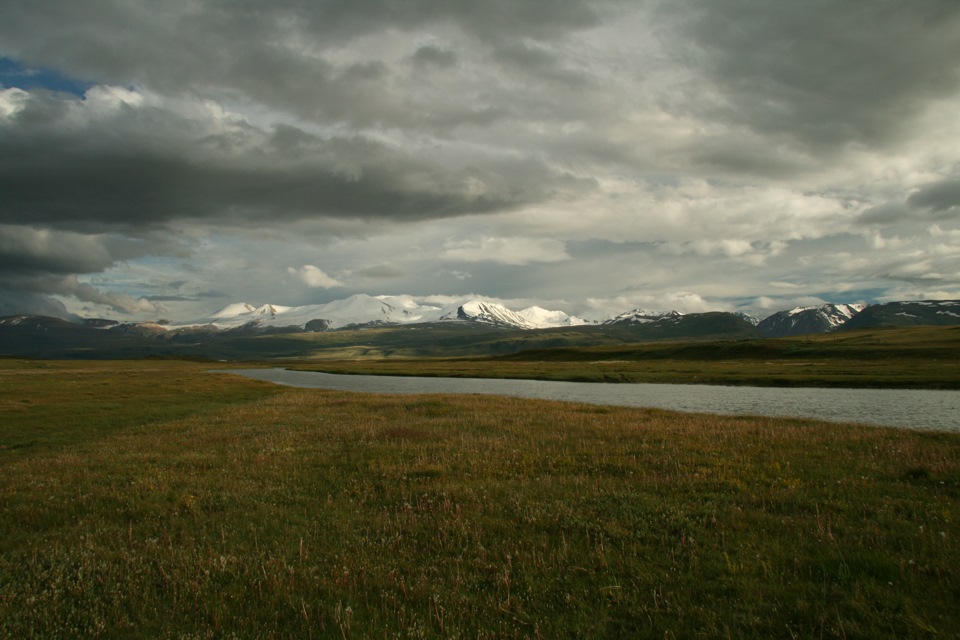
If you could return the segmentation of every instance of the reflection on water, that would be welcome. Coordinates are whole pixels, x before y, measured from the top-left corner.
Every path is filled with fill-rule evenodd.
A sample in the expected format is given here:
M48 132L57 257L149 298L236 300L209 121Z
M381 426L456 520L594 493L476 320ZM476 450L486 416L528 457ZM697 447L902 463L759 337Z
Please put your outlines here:
M433 393L488 394L612 405L661 408L688 412L808 417L827 420L912 428L960 431L960 391L820 388L772 388L708 385L580 383L527 380L369 376L365 375L338 375L275 368L221 371L290 386L373 393L413 394Z

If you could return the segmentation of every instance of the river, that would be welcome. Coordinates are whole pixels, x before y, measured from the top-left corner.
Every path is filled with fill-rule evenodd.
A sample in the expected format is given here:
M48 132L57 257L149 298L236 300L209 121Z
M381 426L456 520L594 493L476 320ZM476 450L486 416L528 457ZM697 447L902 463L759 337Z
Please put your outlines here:
M244 369L219 371L289 386L372 393L409 394L486 394L634 407L652 407L695 413L803 417L842 422L855 422L884 426L955 431L960 432L960 391L948 390L855 389L841 388L787 388L703 385L589 383L506 379L403 377L361 375L340 375L273 368L269 369Z

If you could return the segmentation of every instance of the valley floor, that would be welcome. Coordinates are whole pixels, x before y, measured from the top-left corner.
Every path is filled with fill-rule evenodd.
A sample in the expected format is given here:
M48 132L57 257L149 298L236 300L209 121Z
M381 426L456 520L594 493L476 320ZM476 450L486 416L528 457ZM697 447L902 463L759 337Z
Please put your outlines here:
M670 412L474 396L379 396L286 388L207 372L211 365L171 361L79 362L4 360L0 362L0 635L8 637L638 637L945 637L960 624L960 485L960 436L794 420L689 415Z

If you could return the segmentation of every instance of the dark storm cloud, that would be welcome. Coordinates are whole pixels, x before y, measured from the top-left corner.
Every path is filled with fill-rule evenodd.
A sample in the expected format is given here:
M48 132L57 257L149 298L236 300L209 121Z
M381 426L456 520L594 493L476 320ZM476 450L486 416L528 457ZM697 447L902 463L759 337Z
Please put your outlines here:
M934 212L944 212L960 206L960 179L951 179L924 186L910 195L907 201L911 206L929 209Z
M719 95L719 102L710 100L708 95L687 95L686 108L707 118L749 128L774 138L797 142L811 149L830 150L852 142L879 146L898 139L928 100L949 96L960 86L960 4L953 0L917 0L909 2L878 2L874 0L771 2L767 0L696 0L663 4L665 15L678 31L666 31L675 39L667 45L695 76L702 76Z
M66 274L96 272L101 271L111 265L114 261L109 250L100 238L73 233L68 233L27 227L0 225L0 270L5 276L40 273Z
M492 155L472 157L464 162L431 160L358 136L325 138L285 125L266 132L238 122L216 130L222 123L193 120L157 109L124 104L100 117L99 113L79 128L67 111L85 108L83 103L68 105L54 95L33 96L9 124L0 127L0 222L11 224L48 224L86 232L112 228L140 229L166 225L177 220L204 220L240 226L262 224L268 214L271 222L327 217L388 218L395 221L418 220L506 210L548 198L554 190L573 186L573 181L536 159Z
M49 296L57 295L72 297L80 301L108 307L121 313L154 312L159 309L152 303L144 298L136 299L127 295L104 292L89 284L79 281L76 276L51 273L39 269L25 272L0 272L0 301L18 301L24 305L18 313L35 313L65 317L68 315L57 310L65 309L62 304ZM0 308L6 307L6 303L0 303Z
M387 126L445 131L456 126L488 126L512 111L508 106L490 102L497 96L478 86L467 91L471 97L463 104L461 90L430 97L390 70L374 50L369 60L342 60L337 54L357 38L383 32L451 29L456 41L495 47L524 40L541 42L565 38L570 31L598 25L602 13L594 7L608 5L608 1L562 0L546 3L535 0L361 0L250 2L170 2L142 6L98 0L78 4L52 0L14 3L0 11L0 55L11 55L26 64L55 68L75 77L118 86L137 86L170 95L188 92L218 100L251 101L313 122L342 123L359 128ZM455 48L423 45L412 56L415 67L453 68L459 59ZM550 71L554 79L568 83L582 80L575 72L558 67Z
M10 169L0 172L0 206L4 207L0 219L13 224L57 224L69 229L96 230L115 227L127 228L170 223L177 220L207 221L242 226L318 217L360 217L410 221L504 210L544 198L543 182L549 180L549 170L533 161L510 163L519 175L540 179L527 184L494 170L486 176L502 183L500 191L472 197L458 183L474 175L485 175L482 171L465 171L460 175L437 176L426 166L421 177L413 169L375 162L363 165L355 176L344 176L327 167L304 166L291 168L203 166L184 158L126 154L107 150L101 153L75 154L72 162L57 162L64 157L48 157L43 173ZM449 184L432 184L430 178L445 178Z
M150 295L145 297L145 299L154 302L191 302L196 300L197 296L173 295Z
M133 245L144 245L140 241L22 226L0 224L0 302L0 309L7 308L15 310L14 303L20 305L19 312L67 317L62 304L47 297L51 295L68 295L84 301L104 305L121 312L152 311L155 307L151 303L126 296L105 293L88 284L79 282L75 274L103 272L119 259L157 252L159 247L141 246L137 251Z
M313 120L349 122L357 125L442 126L490 123L489 114L510 112L503 104L474 104L472 109L419 105L390 94L385 69L379 61L339 63L328 53L354 38L394 29L412 31L449 25L494 47L494 57L518 72L576 85L592 78L589 74L566 64L543 44L600 24L615 3L583 0L544 2L537 0L360 0L251 2L168 2L151 6L92 0L81 4L49 0L7 3L0 25L0 52L106 83L143 86L166 92L194 91L202 95L242 97ZM960 5L953 0L918 0L909 3L868 0L796 2L757 0L681 0L660 3L658 32L675 60L709 83L721 99L717 103L694 82L669 99L670 106L822 150L852 142L881 144L900 134L925 99L946 95L957 88L960 53ZM451 48L424 45L411 59L449 67L459 59ZM734 157L732 161L749 168L761 163ZM724 153L713 152L707 162L723 161ZM571 100L555 100L558 109Z
M467 33L491 39L507 39L523 35L540 38L551 38L570 29L579 29L595 25L600 17L596 6L610 3L581 0L487 0L480 2L465 0L279 0L265 4L256 0L210 0L202 3L171 0L160 5L123 3L107 0L87 0L81 5L50 0L11 0L4 9L12 26L49 32L53 28L64 43L77 42L76 32L91 30L110 34L103 46L118 44L149 44L142 40L182 33L176 41L189 44L191 35L202 32L215 41L231 38L272 39L294 30L322 39L339 42L388 28L411 29L438 23L454 23ZM7 32L16 36L12 27Z
M550 198L555 192L590 188L591 184L552 170L541 159L489 152L441 157L411 153L361 135L320 136L289 125L256 126L199 102L154 101L135 91L95 88L83 99L42 91L16 94L7 102L8 114L0 124L0 290L67 296L124 311L155 311L149 301L104 293L70 276L103 272L120 262L148 255L188 256L190 249L179 242L177 229L184 224L237 231L319 219L385 219L394 222L424 220L506 211ZM352 74L374 77L384 72L378 65L354 66Z
M541 40L561 37L569 30L594 26L600 19L593 2L582 0L557 0L546 3L536 0L338 0L281 0L267 4L253 1L169 2L154 5L120 4L105 0L71 3L53 0L7 3L0 26L0 54L12 55L33 64L51 66L77 76L120 85L136 84L165 91L217 87L236 90L269 104L284 105L303 115L320 112L333 117L345 117L343 100L362 97L362 83L370 78L357 78L323 59L323 51L355 38L388 29L414 29L450 25L482 41L508 41L526 37ZM433 55L433 61L449 60Z
M909 208L902 204L898 203L887 203L864 210L857 218L856 221L861 224L870 225L887 225L900 222L909 218L911 214Z
M419 48L411 57L411 61L417 66L422 67L426 67L433 66L441 68L450 68L456 66L458 58L455 52L430 45Z
M355 275L370 278L397 278L406 275L406 273L399 269L387 264L381 264L359 270L355 272Z
M46 295L40 293L10 290L4 288L0 284L0 317L19 314L40 315L67 318L74 318L73 314L69 313L63 303Z
M498 47L494 52L493 59L508 69L515 70L525 75L543 80L547 80L576 88L581 88L589 83L589 76L582 72L566 66L562 57L542 47L519 43L510 43Z
M866 209L856 219L857 223L867 225L891 225L912 220L927 221L934 219L945 219L953 217L960 213L960 181L953 178L925 185L911 193L904 202L890 202Z
M679 165L721 173L725 173L784 179L812 169L817 162L802 154L791 153L780 145L770 144L769 140L762 138L744 139L744 136L720 136L712 137L703 136L670 156Z

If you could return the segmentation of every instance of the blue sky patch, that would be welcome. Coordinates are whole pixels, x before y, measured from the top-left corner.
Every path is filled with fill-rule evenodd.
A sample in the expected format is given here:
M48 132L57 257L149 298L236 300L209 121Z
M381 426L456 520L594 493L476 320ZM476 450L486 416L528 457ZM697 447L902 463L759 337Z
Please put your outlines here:
M45 89L51 91L69 93L82 97L92 85L92 83L69 77L57 71L49 69L27 67L17 60L10 58L0 57L0 85L6 88L19 88L25 90Z

